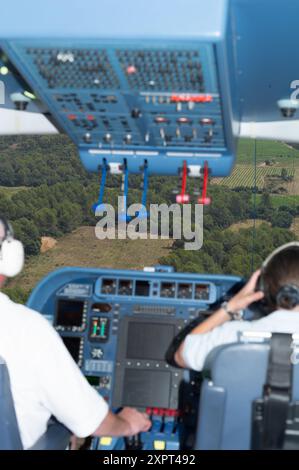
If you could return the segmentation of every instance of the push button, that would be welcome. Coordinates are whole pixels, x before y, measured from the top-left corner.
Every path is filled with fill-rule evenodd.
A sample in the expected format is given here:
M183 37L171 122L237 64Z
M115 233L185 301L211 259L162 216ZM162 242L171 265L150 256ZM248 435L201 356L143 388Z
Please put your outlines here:
M112 437L101 437L100 440L100 444L103 446L110 446L112 442Z
M165 441L156 440L155 442L154 440L154 450L165 450L166 446L166 445Z

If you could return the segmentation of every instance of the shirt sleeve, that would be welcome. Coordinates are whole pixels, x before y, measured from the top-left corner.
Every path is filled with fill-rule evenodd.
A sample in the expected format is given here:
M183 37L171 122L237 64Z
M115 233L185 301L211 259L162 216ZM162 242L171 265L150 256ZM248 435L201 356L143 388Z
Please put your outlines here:
M86 437L94 433L106 416L109 408L106 402L88 382L69 353L58 334L48 323L43 329L38 353L39 361L38 379L41 392L41 405L47 408L52 415L63 424L78 437Z
M226 323L205 334L190 334L186 336L182 352L182 356L185 364L189 368L200 372L204 367L205 361L209 353L218 346L226 344L233 343L238 341L238 332L251 329L250 322L244 321L235 321Z

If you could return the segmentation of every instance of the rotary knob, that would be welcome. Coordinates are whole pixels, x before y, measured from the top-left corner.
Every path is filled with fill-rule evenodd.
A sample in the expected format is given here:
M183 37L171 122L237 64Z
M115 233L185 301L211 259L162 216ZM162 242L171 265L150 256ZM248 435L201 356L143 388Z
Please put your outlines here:
M142 113L140 109L138 108L133 108L131 112L131 114L132 118L137 119L141 117L142 115Z
M100 348L93 348L91 352L91 355L93 359L102 359L102 358L104 354L102 349Z

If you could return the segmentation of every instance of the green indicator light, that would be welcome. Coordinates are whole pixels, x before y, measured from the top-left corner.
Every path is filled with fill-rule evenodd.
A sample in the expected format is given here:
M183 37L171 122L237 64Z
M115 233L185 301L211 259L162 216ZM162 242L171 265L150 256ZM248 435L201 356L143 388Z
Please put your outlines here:
M1 66L0 69L0 74L3 75L7 75L9 73L9 69L5 66Z
M24 92L23 94L27 97L33 100L36 99L35 95L32 93L28 91L24 91Z
M93 327L93 335L96 336L97 332L97 324L98 323L94 322Z
M105 325L103 322L101 325L101 336L104 336L105 334Z

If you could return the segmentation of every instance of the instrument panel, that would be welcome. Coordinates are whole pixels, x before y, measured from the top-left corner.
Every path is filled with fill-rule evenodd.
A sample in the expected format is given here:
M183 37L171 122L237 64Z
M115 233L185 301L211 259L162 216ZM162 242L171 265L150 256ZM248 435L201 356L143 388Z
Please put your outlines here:
M221 299L226 298L240 280L238 277L185 274L167 272L121 271L102 269L64 268L50 274L35 288L27 304L42 313L59 333L65 345L91 385L97 389L112 407L116 409L123 406L132 406L143 409L179 410L180 390L188 372L174 366L168 358L168 351L176 338L181 336L190 323L210 314L214 307Z
M85 46L75 41L69 46L56 40L51 42L52 47L48 47L48 41L25 41L14 41L9 44L8 53L16 63L21 64L21 68L33 88L47 104L62 127L72 138L77 145L87 150L101 149L108 155L113 151L148 150L154 147L157 151L171 156L171 151L188 151L224 152L226 148L223 123L222 106L216 69L216 59L213 45L203 44L191 44L182 49L181 45L160 48L155 44L142 48L136 48L133 44L124 49L99 41Z
M199 18L201 25L198 31L198 22L193 22L193 34L180 35L181 24L177 22L177 32L167 34L166 28L173 28L173 24L165 19L160 31L153 29L152 33L139 39L135 24L128 35L122 18L108 5L102 6L112 10L106 13L105 25L101 24L97 36L61 37L57 36L39 37L18 36L1 39L1 47L5 54L4 58L18 73L29 90L42 103L43 108L59 130L66 132L78 147L82 162L87 170L97 172L101 164L126 164L131 174L141 173L146 161L149 174L177 175L184 162L200 169L207 160L213 177L229 175L234 161L238 118L236 103L233 93L235 73L232 26L227 0L215 0L221 16L195 2L193 14Z

